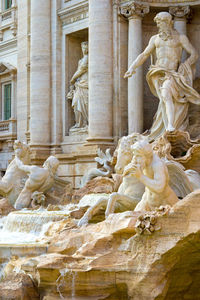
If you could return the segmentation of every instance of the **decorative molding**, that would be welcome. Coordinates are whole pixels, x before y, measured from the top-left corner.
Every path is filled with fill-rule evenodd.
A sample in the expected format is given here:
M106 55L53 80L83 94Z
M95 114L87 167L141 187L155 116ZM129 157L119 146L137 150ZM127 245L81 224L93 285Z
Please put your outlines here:
M17 121L14 119L10 119L8 120L0 121L0 141L4 140L13 141L16 139L17 135Z
M17 71L16 67L15 67L9 63L1 62L0 63L0 76L5 74L9 73L13 74L17 72Z
M175 17L178 18L182 18L186 16L190 13L190 8L187 4L186 6L175 6L169 7L169 13Z
M14 37L17 35L17 7L18 6L14 5L12 7L4 11L0 12L0 41L3 41L3 31L9 29L10 29Z
M0 42L0 53L7 51L9 51L9 53L11 52L15 52L17 51L16 47L17 49L17 38L15 37L9 40L3 41ZM1 30L0 32L0 38L1 36ZM16 49L13 49L14 48Z
M194 5L198 5L200 4L200 0L189 0L191 1L185 0L170 0L166 1L164 0L146 0L144 1L140 1L141 4L147 4L147 2L150 6L157 7L165 7L181 5L190 5L190 6ZM120 0L121 5L122 4L126 4L130 3L130 0L129 1L125 0Z
M66 7L59 10L58 11L58 15L62 23L62 26L68 25L81 20L86 19L89 17L88 8L88 0L84 0L82 1L81 1L77 4L73 4L73 1L70 1L70 2Z
M119 9L120 9L120 13L127 18L129 18L135 15L140 16L138 17L142 17L146 14L149 13L149 5L147 4L143 4L133 1L132 1L127 4L123 5L121 5Z

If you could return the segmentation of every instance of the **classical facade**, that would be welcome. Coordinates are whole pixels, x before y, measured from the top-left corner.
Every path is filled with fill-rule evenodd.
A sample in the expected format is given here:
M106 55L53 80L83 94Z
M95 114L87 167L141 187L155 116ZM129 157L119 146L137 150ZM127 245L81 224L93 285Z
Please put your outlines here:
M103 0L30 0L0 0L0 7L0 145L0 170L4 172L13 153L13 143L15 139L28 142L32 150L32 159L36 164L40 164L51 154L55 154L60 161L59 176L70 180L75 188L79 188L81 178L85 171L95 165L94 160L98 149L114 148L119 138L133 132L142 132L150 128L159 102L151 93L145 79L145 75L150 64L150 60L146 61L143 67L139 68L134 76L127 80L123 76L130 64L146 46L150 38L157 30L153 19L159 11L167 11L173 16L174 26L180 33L186 34L200 55L200 1L149 0L145 1ZM73 102L73 96L68 96L70 92L76 93L77 87L71 88L71 79L79 71L79 78L87 73L88 77L84 82L79 81L85 101L84 107L88 125L71 130L77 122L75 118ZM195 88L199 90L200 64L198 60L196 72ZM82 54L81 45L88 41L88 54ZM82 70L81 61L84 68L88 67L88 72ZM197 128L191 117L191 123L193 127ZM88 56L83 63L84 55ZM200 112L199 107L194 113ZM195 129L196 136L200 133Z

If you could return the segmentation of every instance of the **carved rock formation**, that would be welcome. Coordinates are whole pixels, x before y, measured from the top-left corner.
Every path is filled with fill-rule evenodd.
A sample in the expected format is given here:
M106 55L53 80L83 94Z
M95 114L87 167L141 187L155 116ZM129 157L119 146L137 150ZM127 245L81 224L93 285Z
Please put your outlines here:
M36 287L31 279L31 277L24 273L19 273L21 274L13 274L5 278L0 284L0 299L11 300L39 300L40 298L39 293Z
M112 178L102 177L97 177L86 183L86 184L84 187L79 189L80 190L75 191L72 197L72 201L76 203L78 203L83 196L89 194L95 194L104 193L108 194L113 192L115 189L115 183L113 179Z
M106 221L96 224L90 224L86 227L76 228L71 222L63 224L60 220L56 230L56 222L53 226L46 237L46 242L48 241L48 253L41 256L30 257L14 260L13 264L21 271L31 275L39 290L41 299L112 299L129 299L133 300L160 299L198 299L199 291L199 278L198 271L200 266L199 253L199 247L200 227L199 223L200 197L200 191L195 191L182 200L175 204L173 208L161 208L151 214L156 215L156 226L160 227L149 235L136 233L135 228L138 218L144 212L126 212L118 214L111 214ZM4 279L9 284L10 280Z

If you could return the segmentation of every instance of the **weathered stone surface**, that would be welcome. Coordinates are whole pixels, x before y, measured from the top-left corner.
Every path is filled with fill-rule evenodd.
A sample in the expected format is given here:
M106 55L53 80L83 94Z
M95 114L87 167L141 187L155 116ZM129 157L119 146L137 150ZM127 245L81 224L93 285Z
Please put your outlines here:
M5 300L39 300L40 298L39 294L31 279L28 275L19 273L21 274L14 274L5 278L0 284L0 299Z
M198 283L199 279L198 271L200 266L199 246L200 228L199 221L200 201L200 190L189 195L184 199L175 204L173 208L169 209L166 214L157 214L156 223L159 230L154 231L151 235L145 234L136 234L134 226L141 212L127 212L119 214L111 214L108 219L103 222L76 229L70 229L59 233L50 243L49 249L50 253L42 257L38 257L37 275L40 291L47 291L51 285L51 292L45 294L47 298L58 297L60 293L67 299L114 299L148 300L163 299L169 300L174 299L198 299L199 291Z
M3 198L1 199L0 200L0 214L1 216L5 216L9 214L10 212L15 211L15 209L10 203L7 198Z
M72 254L79 250L79 255L82 250L85 254L88 248L91 253L91 247L96 247L96 243L97 244L102 246L97 248L99 252L105 249L105 245L104 242L112 240L112 235L131 235L135 234L135 230L134 226L138 216L141 213L137 212L125 212L120 214L112 214L104 221L96 224L92 224L88 226L84 226L76 229L70 230L66 230L61 232L55 237L51 240L48 250L48 252L57 252L67 254ZM93 252L95 253L95 249Z
M106 193L108 194L113 192L115 187L115 184L113 179L104 177L98 177L91 180L82 188L77 191L73 194L72 201L77 203L84 195L89 194Z
M56 204L63 205L67 204L71 202L72 194L72 187L70 182L65 180L59 179L61 178L56 178L53 187L46 193L47 199L46 203L56 205Z

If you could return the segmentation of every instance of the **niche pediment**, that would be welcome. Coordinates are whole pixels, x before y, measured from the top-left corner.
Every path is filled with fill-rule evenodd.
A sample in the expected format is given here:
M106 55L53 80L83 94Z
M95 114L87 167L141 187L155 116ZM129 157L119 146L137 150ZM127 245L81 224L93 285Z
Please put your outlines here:
M1 62L0 63L0 75L4 75L4 74L16 72L17 70L14 66L9 63Z

